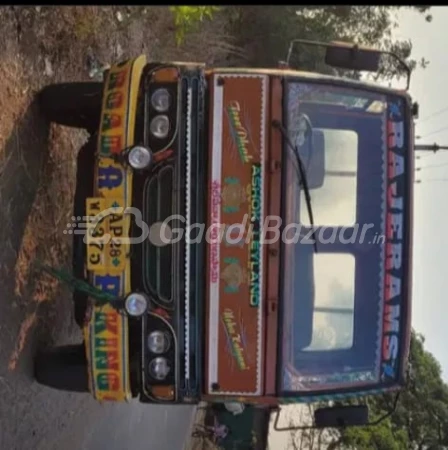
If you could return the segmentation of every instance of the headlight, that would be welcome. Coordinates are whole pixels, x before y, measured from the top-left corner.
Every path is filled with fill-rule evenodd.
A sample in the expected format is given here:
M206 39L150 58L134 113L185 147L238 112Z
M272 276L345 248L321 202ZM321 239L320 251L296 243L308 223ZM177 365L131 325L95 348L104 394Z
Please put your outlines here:
M163 357L158 357L154 359L149 363L149 371L152 377L160 381L164 380L170 371L170 368L167 359Z
M125 307L127 314L134 317L138 317L143 315L146 311L148 306L148 300L146 296L142 294L138 293L132 293L126 298L125 303Z
M159 115L155 117L151 120L150 127L150 133L157 138L162 139L166 138L169 132L170 127L170 123L168 117L165 115Z
M166 112L169 108L171 101L171 97L167 89L158 89L152 94L151 101L152 106L156 111L161 112Z
M148 148L141 146L135 146L129 151L128 156L128 161L130 166L135 169L145 169L149 167L152 163L153 157L152 152Z
M169 339L165 332L158 331L154 331L149 334L147 342L149 350L153 353L157 354L161 354L167 352L169 348L170 344Z

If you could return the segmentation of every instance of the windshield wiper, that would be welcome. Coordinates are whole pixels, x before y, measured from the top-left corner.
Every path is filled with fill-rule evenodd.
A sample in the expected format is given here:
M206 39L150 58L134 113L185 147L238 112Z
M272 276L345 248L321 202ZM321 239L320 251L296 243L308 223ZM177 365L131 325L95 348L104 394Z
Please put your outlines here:
M272 125L280 131L282 135L288 146L293 153L295 157L297 164L296 168L300 180L300 184L303 189L305 196L309 218L312 229L312 235L315 252L317 253L317 242L315 236L315 229L312 209L310 193L307 180L306 173L303 166L303 162L301 157L297 146L293 144L286 130L283 126L278 120L273 120Z

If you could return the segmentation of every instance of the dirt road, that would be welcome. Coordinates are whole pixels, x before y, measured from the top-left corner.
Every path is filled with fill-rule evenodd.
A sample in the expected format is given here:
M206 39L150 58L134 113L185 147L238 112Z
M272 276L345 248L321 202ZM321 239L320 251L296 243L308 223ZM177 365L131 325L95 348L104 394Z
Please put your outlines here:
M70 179L75 172L71 156L83 139L82 133L56 128L51 129L42 119L37 107L32 104L13 128L5 146L7 156L4 161L0 182L0 414L0 448L13 450L56 449L64 448L68 450L113 449L172 450L181 449L190 425L192 408L172 408L116 404L99 405L88 396L62 393L40 386L34 382L32 374L32 358L37 347L57 343L80 342L80 333L73 320L70 294L52 280L33 270L33 263L36 257L61 265L67 265L70 252L70 242L63 233L71 207L69 198L72 187Z
M0 77L2 81L0 89L0 448L9 450L64 449L72 450L91 449L176 450L182 448L191 420L192 408L165 408L140 405L97 404L87 395L61 393L38 385L33 381L32 370L33 355L39 346L80 342L80 332L74 322L70 294L56 282L36 270L34 263L38 258L56 267L68 267L71 256L71 241L64 231L71 216L76 153L87 137L82 131L47 124L35 102L35 95L43 85L59 81L90 80L100 66L145 52L149 54L155 42L152 31L147 26L148 20L140 10L137 18L125 8L71 7L5 7L0 9Z

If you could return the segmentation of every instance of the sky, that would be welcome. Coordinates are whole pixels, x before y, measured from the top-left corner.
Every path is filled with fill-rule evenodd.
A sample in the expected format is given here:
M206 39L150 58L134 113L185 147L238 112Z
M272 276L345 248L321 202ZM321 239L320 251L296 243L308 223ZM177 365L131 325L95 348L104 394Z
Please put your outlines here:
M422 182L415 184L414 205L414 233L412 323L414 328L425 336L425 346L439 361L442 367L444 381L448 382L448 353L445 341L448 337L448 301L446 297L448 290L448 278L445 263L448 256L448 204L447 200L448 182L448 151L436 153L419 151L415 154L421 158L416 160L416 178ZM448 91L445 84L448 71L448 54L446 50L448 39L448 7L432 7L433 20L429 24L420 14L405 10L399 14L400 25L396 34L399 39L411 39L413 46L413 56L417 59L424 57L431 62L426 69L418 69L414 72L411 82L410 93L420 106L419 119L416 120L416 136L421 136L415 143L435 143L448 145Z
M418 151L416 163L416 179L422 181L414 185L414 229L412 323L415 330L425 336L425 346L441 364L444 381L448 383L448 352L445 339L448 339L448 263L445 267L448 255L448 151L436 153ZM410 88L410 94L420 105L419 117L416 121L416 129L417 143L448 145L448 21L448 7L432 7L430 11L433 17L432 23L425 22L423 14L405 10L398 13L399 26L394 33L397 39L411 39L413 46L412 57L419 60L423 57L430 62L426 69L417 68L413 73ZM269 441L272 449L279 450L288 449L289 432L279 433L271 432ZM292 412L291 407L287 407L291 410L282 412L281 426L288 424L284 419Z

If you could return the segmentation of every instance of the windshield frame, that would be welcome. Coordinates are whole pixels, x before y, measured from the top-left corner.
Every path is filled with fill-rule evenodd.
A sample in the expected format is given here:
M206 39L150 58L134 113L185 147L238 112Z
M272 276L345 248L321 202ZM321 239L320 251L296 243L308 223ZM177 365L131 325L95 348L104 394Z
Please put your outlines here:
M399 352L396 360L398 365L396 377L385 381L369 381L365 383L355 382L351 385L338 389L326 389L294 391L284 391L283 384L284 365L282 320L284 320L285 298L285 245L290 245L281 241L280 248L280 269L278 318L279 324L277 332L277 358L276 381L278 395L282 397L295 397L314 398L337 393L344 396L348 396L363 392L368 393L374 391L389 391L403 385L405 379L410 340L411 286L412 266L411 255L412 237L413 167L414 149L412 139L413 133L412 108L410 96L405 92L401 92L382 87L374 88L370 85L363 85L358 82L352 83L348 80L336 80L320 79L315 77L285 76L282 80L283 91L282 106L283 123L287 130L288 106L288 86L290 82L325 85L325 86L346 88L362 93L376 94L386 96L388 104L394 98L400 98L404 105L403 117L404 129L404 159L405 171L403 180L404 186L403 236L402 271L402 277L403 281L400 298L400 313ZM282 221L280 231L282 236L286 225L284 220L286 216L285 211L287 195L286 173L288 164L282 164L281 187L281 204L280 208ZM288 154L289 150L287 142L282 136L282 159L288 160L293 157ZM386 144L388 155L390 149Z

